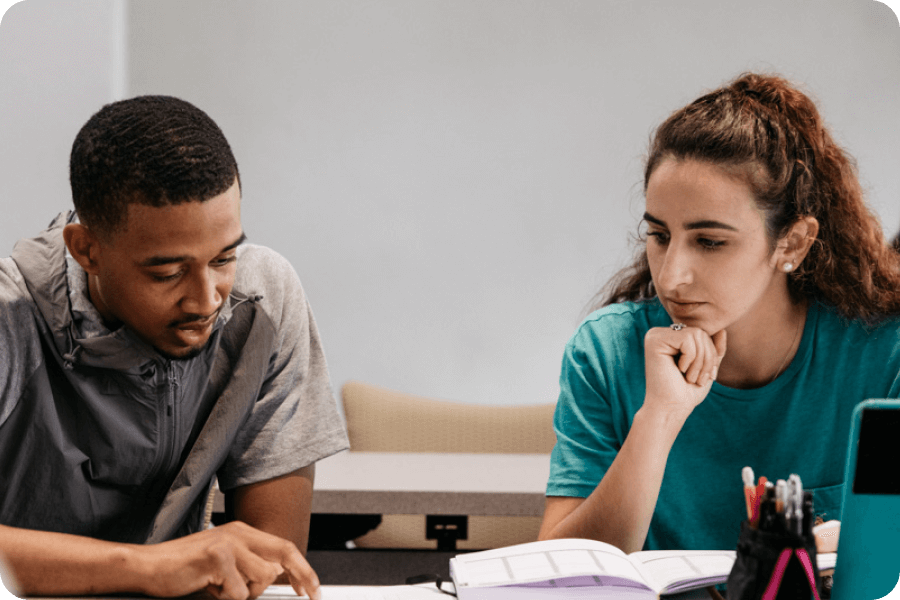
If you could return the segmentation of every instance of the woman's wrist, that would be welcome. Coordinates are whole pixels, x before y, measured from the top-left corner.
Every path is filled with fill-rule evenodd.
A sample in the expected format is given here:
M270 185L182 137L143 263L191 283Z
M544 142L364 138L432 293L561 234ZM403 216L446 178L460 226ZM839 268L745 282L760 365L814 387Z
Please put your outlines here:
M682 406L663 403L646 402L636 413L632 425L632 430L636 427L646 428L652 431L662 441L668 442L669 447L674 442L691 412Z

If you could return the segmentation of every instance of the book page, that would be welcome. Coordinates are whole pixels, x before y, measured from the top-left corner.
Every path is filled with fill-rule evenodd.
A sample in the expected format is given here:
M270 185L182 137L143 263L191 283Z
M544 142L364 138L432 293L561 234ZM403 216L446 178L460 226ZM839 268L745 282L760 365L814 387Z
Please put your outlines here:
M458 555L454 560L454 579L460 587L487 587L517 585L548 587L621 586L649 588L638 570L620 550L607 544L590 540L553 540L544 542L525 544L489 551Z
M325 586L321 587L322 595L322 600L440 600L449 596L440 592L433 583L428 585L404 586ZM271 585L258 597L262 600L308 600L308 596L298 596L290 585Z
M641 569L651 586L660 592L671 593L725 582L735 560L735 551L725 550L701 551L642 551L631 555L632 560L641 565Z

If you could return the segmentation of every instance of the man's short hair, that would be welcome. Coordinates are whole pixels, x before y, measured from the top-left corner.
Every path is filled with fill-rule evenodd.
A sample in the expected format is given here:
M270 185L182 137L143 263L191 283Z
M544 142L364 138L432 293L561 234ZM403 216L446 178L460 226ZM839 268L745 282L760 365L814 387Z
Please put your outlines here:
M206 201L224 192L240 179L237 164L223 132L206 113L186 101L168 96L141 96L108 104L91 117L76 136L70 158L70 180L75 208L82 223L99 235L109 237L125 224L128 204L136 203L157 207L193 201Z

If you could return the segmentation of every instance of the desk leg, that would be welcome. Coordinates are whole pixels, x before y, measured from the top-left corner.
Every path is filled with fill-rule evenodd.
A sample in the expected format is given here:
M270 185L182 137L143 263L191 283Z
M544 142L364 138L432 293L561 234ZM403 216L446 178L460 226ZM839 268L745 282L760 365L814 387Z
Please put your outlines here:
M461 515L426 515L426 539L437 539L437 549L440 551L456 551L456 540L467 540L467 516Z

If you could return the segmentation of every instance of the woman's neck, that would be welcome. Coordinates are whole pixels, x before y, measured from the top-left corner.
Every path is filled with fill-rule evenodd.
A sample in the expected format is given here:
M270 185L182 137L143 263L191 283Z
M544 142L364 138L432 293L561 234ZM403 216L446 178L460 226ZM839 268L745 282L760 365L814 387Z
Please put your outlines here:
M800 346L809 303L805 301L798 303L789 301L782 304L782 310L771 310L766 312L759 318L736 324L728 329L727 350L719 369L717 379L719 383L728 387L743 389L750 389L764 386L775 380L790 364Z

